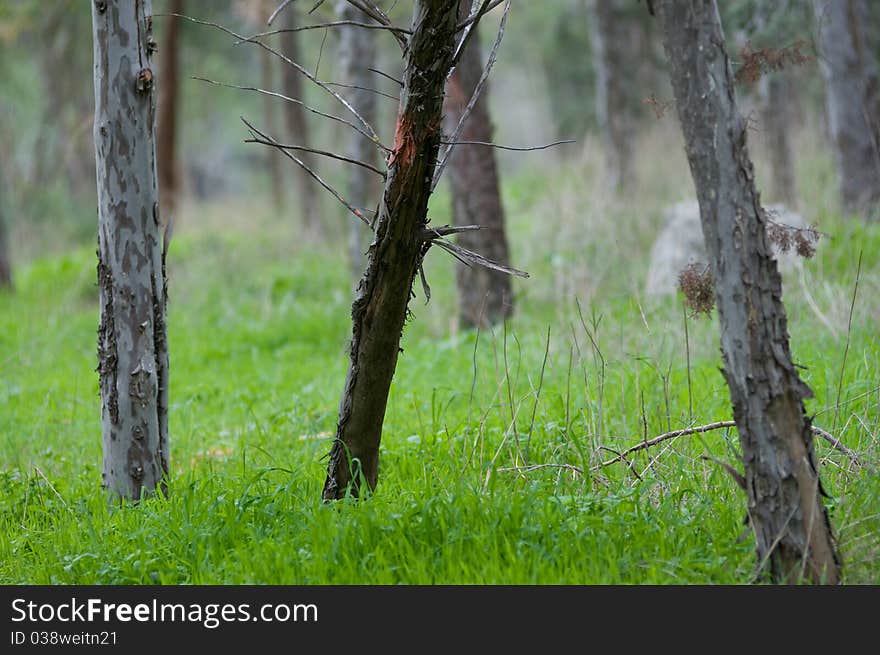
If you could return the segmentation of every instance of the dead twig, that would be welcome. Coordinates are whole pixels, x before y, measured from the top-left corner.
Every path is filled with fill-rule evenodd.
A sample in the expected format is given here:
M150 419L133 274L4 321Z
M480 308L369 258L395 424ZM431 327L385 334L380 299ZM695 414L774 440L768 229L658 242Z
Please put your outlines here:
M506 146L489 142L477 141L441 141L442 144L447 146L462 145L470 145L491 147L498 149L511 151L526 152L542 150L564 144L571 144L577 142L574 140L566 139L539 146L525 147Z
M244 141L246 143L257 143L273 147L284 150L289 150L307 152L334 159L362 167L375 173L384 179L386 178L385 172L365 162L327 151L297 145L281 144L277 142L272 142L257 138L251 138Z

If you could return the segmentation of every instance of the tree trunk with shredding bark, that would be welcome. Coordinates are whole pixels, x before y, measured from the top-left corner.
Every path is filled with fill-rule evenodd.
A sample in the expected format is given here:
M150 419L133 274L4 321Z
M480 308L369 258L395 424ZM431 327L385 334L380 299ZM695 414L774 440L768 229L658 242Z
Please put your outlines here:
M502 264L509 264L509 252L505 229L505 217L500 193L495 151L489 147L470 145L459 145L450 157L449 170L452 193L452 217L454 225L480 225L483 229L459 234L458 243L469 250L479 252ZM486 268L458 263L456 267L460 322L465 328L485 327L502 321L513 313L512 279L504 273ZM470 39L448 84L446 109L447 134L454 131L481 77L485 63L482 58L479 37L475 32ZM493 131L489 111L488 88L485 87L470 114L460 138L464 141L492 142ZM472 3L468 0L460 0L459 21L468 18Z
M375 67L376 51L374 35L372 31L356 27L342 27L340 31L340 48L339 57L343 83L361 88L345 89L345 95L368 123L375 124L378 111L376 94L362 88L370 88L374 81L369 69ZM348 199L352 205L371 217L369 210L374 208L379 189L372 171L354 165L348 172ZM364 265L364 254L369 243L369 230L361 221L353 220L350 214L346 213L348 228L348 257L352 280L356 284L362 273ZM352 158L375 166L379 165L376 146L358 132L352 132L347 153ZM365 15L345 0L340 0L338 12L340 20L365 21Z
M840 566L818 475L810 420L805 414L804 401L812 392L799 378L790 351L780 277L766 234L766 219L755 187L753 169L746 147L747 126L736 107L733 79L715 0L665 0L662 4L666 48L686 150L700 205L702 227L715 279L724 367L743 454L750 524L755 534L760 567L768 566L772 580L794 582L803 577L814 582L838 583Z
M323 233L317 194L318 188L311 177L297 166L295 172L299 204L302 210L304 227L312 236L320 237ZM306 111L301 105L294 103L285 103L285 116L290 143L307 147L309 143ZM304 100L303 77L301 73L291 66L283 66L283 92L287 97ZM300 61L299 32L282 33L281 52L292 61ZM297 7L288 7L284 14L286 18L285 28L294 29L298 26ZM313 154L306 151L297 151L297 157L312 170L316 169ZM279 154L270 149L270 154L277 162Z
M845 210L869 215L880 200L880 87L875 50L869 45L864 27L868 22L867 6L864 0L814 0L814 9L817 23L819 59L826 86L826 105L830 132L834 151L842 201Z
M168 356L166 330L166 294L163 241L160 226L155 149L155 97L151 0L93 0L95 115L94 131L98 198L98 277L101 312L98 340L103 446L103 484L113 498L136 500L164 488L168 465Z
M161 192L162 215L166 221L170 219L175 211L179 192L179 164L177 158L177 119L179 108L180 89L178 72L179 66L179 29L181 20L173 16L167 16L166 33L160 51L160 77L162 83L158 93L157 138L157 163ZM168 13L182 14L184 9L182 0L172 0Z
M344 497L349 487L353 495L359 495L362 479L371 490L377 484L379 447L386 405L399 351L400 338L407 313L413 282L425 250L423 233L427 219L427 207L442 134L441 126L444 85L452 62L458 0L415 0L413 31L405 57L405 70L393 150L388 163L386 182L375 225L375 236L367 254L367 264L352 307L353 334L350 346L350 362L340 406L336 438L332 448L323 494L325 501Z

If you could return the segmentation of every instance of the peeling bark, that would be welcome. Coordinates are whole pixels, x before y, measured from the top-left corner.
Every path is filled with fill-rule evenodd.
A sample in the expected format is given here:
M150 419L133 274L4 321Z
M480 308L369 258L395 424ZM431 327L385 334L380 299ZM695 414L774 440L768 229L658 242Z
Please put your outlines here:
M406 63L393 151L389 159L386 182L375 225L375 236L367 255L367 265L358 287L352 309L353 333L350 348L350 362L340 406L336 437L331 452L322 498L328 501L344 497L349 489L353 495L359 495L362 479L371 490L377 484L379 451L383 420L414 279L425 250L422 231L427 223L427 207L442 134L441 126L444 84L452 63L458 0L415 0L413 32L406 54Z
M152 70L152 17L150 0L92 0L94 45L95 119L94 129L98 200L98 277L101 313L98 335L98 355L102 406L103 484L112 498L138 500L159 490L164 494L168 463L168 357L165 321L166 293L163 242L160 234L155 147L156 92Z
M356 27L341 28L339 57L343 83L358 87L371 88L375 80L369 70L375 67L376 53L375 37L372 31ZM374 174L358 165L349 169L348 199L353 206L361 210L373 209L379 189ZM348 259L353 282L357 284L363 270L369 232L361 221L351 220L351 215L346 211L346 219L348 227ZM368 123L375 125L378 112L376 93L350 87L344 94ZM348 155L354 159L373 165L379 164L376 146L356 131L351 133ZM340 0L338 12L340 20L365 21L364 14L344 0Z
M759 566L767 568L774 582L795 582L803 578L816 583L838 583L840 578L840 566L818 474L810 420L805 414L804 399L812 396L811 390L800 380L791 356L780 278L766 233L766 218L755 186L753 169L746 147L747 126L736 106L733 79L715 0L663 0L664 39L686 150L700 205L702 228L715 279L725 377L729 389L743 456L750 523L756 538Z
M318 188L311 177L297 166L295 172L299 203L302 211L304 226L312 236L319 237L323 234L323 226L321 220L317 192ZM302 105L286 102L285 113L288 133L291 139L290 143L303 146L309 146L306 112ZM302 74L291 66L286 66L282 69L284 94L291 98L301 99L305 97ZM281 49L283 54L292 61L300 61L299 42L300 33L291 32L282 35ZM297 27L297 7L288 7L284 14L286 18L285 28L293 29ZM314 155L306 151L297 151L297 157L311 169L315 171ZM277 153L270 149L270 155L278 160Z
M450 180L452 191L452 219L454 225L479 225L484 229L459 234L457 241L463 248L480 253L501 264L509 264L509 250L505 230L505 217L500 192L495 150L489 147L461 145L454 150L449 163ZM513 298L510 277L503 273L482 267L458 264L456 268L460 322L465 327L488 326L502 321L513 313ZM479 81L484 68L478 34L473 33L447 86L447 133L454 131ZM493 129L489 112L488 88L484 88L468 119L461 136L462 141L492 142ZM468 17L472 3L468 0L460 0L459 21Z
M870 216L880 201L880 83L875 50L868 41L865 27L868 23L867 4L862 0L814 0L814 10L816 15L820 66L825 80L827 113L840 186L841 199L845 210Z

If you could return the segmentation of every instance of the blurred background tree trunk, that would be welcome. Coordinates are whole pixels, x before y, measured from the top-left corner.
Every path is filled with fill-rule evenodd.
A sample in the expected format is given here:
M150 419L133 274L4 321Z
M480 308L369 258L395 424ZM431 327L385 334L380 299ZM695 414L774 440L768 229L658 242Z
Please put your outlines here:
M826 86L826 100L829 128L836 161L842 203L845 210L869 216L880 200L880 92L876 52L872 48L866 27L869 17L865 0L814 0L813 4L817 26L819 59Z
M378 97L375 92L363 90L372 86L373 78L369 69L376 66L376 45L373 31L356 27L344 27L340 30L339 59L342 83L356 88L344 88L343 93L369 124L375 125L378 113ZM372 220L375 207L378 203L381 186L372 172L359 166L351 166L348 171L348 201ZM346 212L348 261L354 285L360 279L364 266L364 254L372 237L368 227ZM352 132L349 139L348 156L378 167L379 163L378 152L374 144L357 132ZM357 9L344 0L340 0L337 9L339 20L364 21L366 17Z
M1 172L0 175L0 288L12 288L12 269L8 239L5 211L6 194L5 183Z
M311 236L320 238L323 234L323 225L320 214L320 206L317 195L319 188L312 178L297 165L291 174L295 176L298 193L297 203L301 210L304 228ZM290 143L297 145L309 147L309 138L306 111L301 105L294 103L285 103L285 116ZM281 67L283 78L283 94L291 98L306 101L302 73L278 60L271 65ZM281 51L287 58L297 62L302 61L299 44L300 32L281 33ZM295 5L287 8L283 14L285 18L284 28L295 29L299 23L298 14L299 8ZM314 154L304 151L297 151L296 156L313 171L316 167ZM278 161L277 153L273 149L269 149L273 158ZM360 106L355 102L354 107Z
M157 126L157 161L162 209L161 214L163 222L168 223L176 209L180 190L179 178L180 174L180 167L177 155L177 127L180 95L179 70L179 32L181 20L172 16L164 17L165 35L159 50L160 70L158 91ZM167 13L184 14L184 0L171 0Z
M628 64L627 50L634 48L639 41L632 41L632 30L638 30L638 23L624 14L625 0L591 0L588 5L591 31L591 45L595 74L595 92L596 116L605 154L607 171L613 190L624 190L632 178L632 146L634 123L630 106L628 87L633 84L632 72Z
M495 152L491 147L464 144L456 146L450 158L448 168L452 194L452 219L454 225L480 225L484 229L458 234L458 243L469 250L478 252L499 263L509 264L510 260ZM500 322L512 314L514 306L511 281L508 275L485 268L457 263L456 267L460 323L464 328L483 327ZM446 112L446 135L454 132L482 74L485 63L482 56L478 33L473 33L453 74L448 82ZM489 109L489 89L486 85L469 116L459 140L492 143L493 131ZM460 0L459 21L466 19L472 4L469 0Z

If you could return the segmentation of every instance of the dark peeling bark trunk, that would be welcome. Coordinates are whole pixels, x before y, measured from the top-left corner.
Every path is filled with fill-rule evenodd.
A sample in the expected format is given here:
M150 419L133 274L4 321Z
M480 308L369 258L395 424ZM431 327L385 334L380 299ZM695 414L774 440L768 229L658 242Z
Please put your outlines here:
M295 172L299 204L302 210L304 227L312 236L321 237L323 230L317 199L318 188L311 177L298 166ZM309 146L308 129L305 110L300 104L286 103L285 112L288 133L293 144L304 146ZM293 99L304 99L303 75L291 66L283 66L283 84L284 94ZM281 45L282 53L292 61L301 61L299 49L299 33L292 32L283 34ZM286 28L292 29L296 28L298 20L296 7L290 7L283 13L286 18ZM316 168L312 154L305 151L297 151L297 157L313 170ZM277 153L270 149L271 154L277 162Z
M98 343L104 457L103 484L112 497L136 500L164 488L168 465L168 356L166 334L166 294L163 245L160 227L155 150L155 87L152 69L152 20L150 0L93 0L95 115L94 131L98 198L98 276L101 312Z
M627 73L627 49L637 47L630 39L630 34L627 29L627 18L622 14L623 0L592 0L589 5L590 9L591 46L596 80L595 92L597 120L602 139L611 187L617 190L623 189L632 177L632 151L631 147L633 126L628 105L628 86L632 83L631 75Z
M765 222L745 142L747 129L736 105L732 75L724 43L719 14L714 0L663 0L665 46L671 68L671 76L688 157L700 205L702 227L715 278L725 377L729 388L744 460L750 523L755 534L759 563L768 567L773 580L793 582L802 576L813 582L838 583L840 566L817 472L810 419L805 415L804 400L812 391L799 379L790 351L780 278L766 235Z
M814 9L817 23L819 58L826 86L826 103L829 126L836 162L842 202L845 210L864 213L867 217L880 201L880 90L875 49L871 47L865 27L868 23L867 4L862 0L814 0Z
M454 150L449 163L449 170L452 194L452 219L454 225L480 225L484 229L458 234L458 243L469 250L478 252L499 263L509 264L509 252L505 229L505 217L501 198L495 152L491 147L460 145ZM513 300L510 276L482 267L458 264L456 268L461 324L467 328L490 325L502 321L513 313ZM479 81L484 67L478 35L474 34L468 43L448 84L446 109L447 133L453 133ZM492 142L493 130L489 113L488 90L486 86L471 112L460 138L464 141ZM459 20L467 18L472 4L469 0L460 0Z
M353 334L350 346L350 362L340 406L336 437L331 452L323 498L327 501L343 497L351 484L351 493L358 496L362 477L371 489L377 484L379 447L387 399L398 357L401 334L406 316L414 278L424 251L423 231L426 225L427 207L442 134L441 126L444 85L452 61L458 0L415 0L413 32L409 43L392 155L389 159L386 182L375 226L375 236L367 255L367 264L352 307Z
M792 98L794 90L791 80L785 73L766 74L760 81L761 125L769 152L771 171L772 186L776 200L791 206L796 205L795 179L790 132L795 120Z
M166 31L160 51L160 61L161 65L159 77L162 81L158 94L157 133L157 160L159 183L161 190L162 215L168 220L176 208L179 191L179 167L176 148L180 90L178 71L179 67L179 36L180 19L169 15L166 19ZM184 14L184 0L172 0L168 13Z
M372 88L374 78L369 69L375 67L376 49L373 31L355 27L340 28L340 48L339 57L343 83L357 87ZM353 206L362 210L373 209L379 191L375 174L359 166L352 166L348 173L348 199ZM353 220L347 211L345 217L348 227L348 257L352 280L356 285L364 268L364 254L369 243L369 230L361 221ZM375 126L378 112L378 96L374 93L360 89L345 89L345 95L367 122ZM347 153L351 158L378 166L378 153L376 147L360 134L352 131ZM341 0L338 8L339 18L343 20L364 21L366 16L345 0Z

